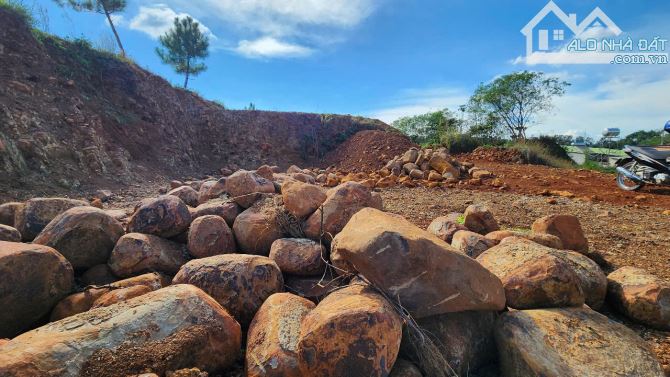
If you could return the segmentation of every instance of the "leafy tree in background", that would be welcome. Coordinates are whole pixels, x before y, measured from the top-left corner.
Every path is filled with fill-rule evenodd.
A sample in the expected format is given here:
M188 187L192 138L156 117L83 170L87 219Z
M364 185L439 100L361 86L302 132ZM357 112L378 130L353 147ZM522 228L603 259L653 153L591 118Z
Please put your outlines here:
M470 116L484 119L489 122L505 131L513 139L526 139L526 132L529 127L537 123L537 116L553 108L553 98L564 94L566 89L570 84L555 77L549 77L541 72L522 71L502 76L487 84L482 84L477 88L466 106Z
M461 131L462 121L447 109L415 116L403 117L393 122L392 126L407 135L415 142L421 144L436 144L440 143L443 136L448 133L457 133Z
M54 0L61 6L68 5L77 11L86 11L99 13L105 15L108 21L120 50L122 56L126 56L122 43L115 27L111 16L116 13L122 12L127 6L126 0Z
M156 52L164 63L172 65L177 73L185 74L184 88L187 88L190 75L197 75L207 69L205 64L195 62L199 59L202 59L208 56L209 38L200 31L199 24L188 16L181 19L175 17L173 27L164 35L159 38L163 48L156 48Z

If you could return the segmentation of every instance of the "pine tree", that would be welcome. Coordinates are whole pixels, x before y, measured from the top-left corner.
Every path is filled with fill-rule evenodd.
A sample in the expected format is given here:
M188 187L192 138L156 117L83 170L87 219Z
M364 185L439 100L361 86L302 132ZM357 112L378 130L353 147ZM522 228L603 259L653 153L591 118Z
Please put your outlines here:
M105 15L108 21L120 50L122 56L125 56L125 51L121 42L121 41L111 17L112 14L121 12L125 9L127 4L126 0L54 0L61 6L68 5L77 11L86 11L99 13Z
M160 43L165 48L156 48L156 52L164 63L172 65L177 73L185 74L184 88L187 88L190 75L196 75L207 69L206 65L202 63L196 63L197 59L202 59L208 56L209 38L200 31L198 22L194 21L191 17L188 16L182 19L175 18L173 28L169 30L166 34L160 37Z

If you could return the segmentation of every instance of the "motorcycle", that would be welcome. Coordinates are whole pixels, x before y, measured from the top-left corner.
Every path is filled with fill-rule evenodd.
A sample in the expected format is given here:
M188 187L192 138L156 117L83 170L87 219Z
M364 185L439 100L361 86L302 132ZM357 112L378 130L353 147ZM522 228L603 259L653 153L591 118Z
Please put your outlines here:
M619 188L628 191L635 191L641 189L645 184L670 185L670 146L660 146L656 147L640 146L631 146L625 145L623 150L629 157L619 160L616 165L617 177L616 181ZM665 124L664 131L670 133L670 120Z

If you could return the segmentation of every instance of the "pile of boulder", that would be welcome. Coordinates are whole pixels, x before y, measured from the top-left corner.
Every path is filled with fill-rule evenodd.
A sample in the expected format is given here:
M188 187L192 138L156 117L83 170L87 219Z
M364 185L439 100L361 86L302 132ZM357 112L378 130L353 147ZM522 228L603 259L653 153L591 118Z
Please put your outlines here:
M282 173L277 167L263 166L254 171L240 170L218 179L172 183L166 194L140 201L131 212L95 208L87 202L60 198L40 198L0 205L0 304L0 375L171 376L203 376L242 370L245 376L411 376L500 375L593 376L616 375L663 376L663 368L637 333L597 312L607 302L632 319L656 328L670 329L669 283L628 266L606 276L588 256L588 244L577 218L567 215L539 218L529 232L501 230L493 214L484 206L472 205L462 214L451 214L435 219L425 231L402 217L384 212L381 196L362 183L349 180L329 188L318 185L322 173L293 167ZM426 165L443 176L452 168L462 174L464 165L438 165L443 153L435 150Z

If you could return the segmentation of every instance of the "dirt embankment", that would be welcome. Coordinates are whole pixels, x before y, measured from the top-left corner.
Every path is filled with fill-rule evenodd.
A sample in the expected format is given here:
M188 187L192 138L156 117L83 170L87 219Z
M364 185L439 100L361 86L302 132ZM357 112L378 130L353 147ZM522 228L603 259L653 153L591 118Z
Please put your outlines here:
M172 87L167 81L136 66L92 49L83 42L70 42L48 36L36 36L19 17L7 10L0 9L0 116L0 193L23 191L44 194L64 193L103 186L113 188L116 183L126 185L160 177L195 176L215 172L224 166L254 168L264 163L283 165L316 165L326 153L358 131L372 129L388 129L387 125L379 121L354 116L227 110L188 91Z
M351 172L368 172L377 170L381 168L391 159L398 155L402 155L408 149L417 145L411 141L408 137L398 132L390 132L375 130L363 131L357 133L325 156L324 161L324 165L333 165L341 170Z

